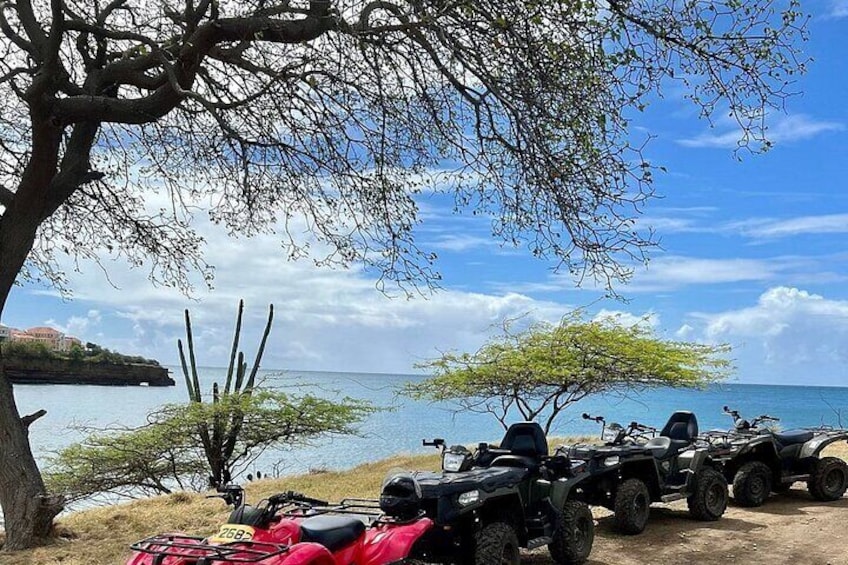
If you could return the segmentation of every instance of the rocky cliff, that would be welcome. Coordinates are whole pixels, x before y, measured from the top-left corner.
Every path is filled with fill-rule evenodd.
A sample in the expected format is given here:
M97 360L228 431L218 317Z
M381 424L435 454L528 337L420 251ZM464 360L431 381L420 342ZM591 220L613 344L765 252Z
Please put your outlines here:
M81 361L46 359L29 359L25 360L7 359L6 364L6 373L14 384L87 384L117 386L172 386L176 383L169 375L167 369L158 365L93 363Z

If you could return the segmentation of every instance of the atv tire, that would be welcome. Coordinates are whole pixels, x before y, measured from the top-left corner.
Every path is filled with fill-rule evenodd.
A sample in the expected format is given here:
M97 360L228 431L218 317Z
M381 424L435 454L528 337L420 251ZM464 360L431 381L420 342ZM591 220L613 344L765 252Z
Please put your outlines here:
M634 478L623 481L617 489L614 504L614 524L617 531L627 535L633 535L641 533L645 529L649 516L651 499L647 485L641 480Z
M505 522L492 522L487 525L477 534L474 555L475 565L519 565L520 561L519 546L519 540L513 527Z
M848 486L848 465L841 459L834 457L825 457L814 462L811 475L808 481L808 489L811 494L816 500L825 501L833 501L842 498Z
M726 479L720 472L708 467L699 470L695 479L695 486L694 491L687 499L689 512L695 519L703 521L714 521L719 519L725 512L728 500L728 488Z
M585 563L591 551L594 537L594 520L588 505L580 501L570 500L565 503L561 512L557 513L555 528L552 536L552 540L548 547L552 559L559 565L579 565Z
M733 495L737 504L744 507L757 507L762 505L767 499L772 489L772 471L766 464L760 461L751 461L742 465L735 475L733 482Z

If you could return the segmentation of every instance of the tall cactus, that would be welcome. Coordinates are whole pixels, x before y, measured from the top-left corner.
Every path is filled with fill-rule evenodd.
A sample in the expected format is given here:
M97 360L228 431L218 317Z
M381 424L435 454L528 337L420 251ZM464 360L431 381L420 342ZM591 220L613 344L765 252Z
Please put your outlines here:
M240 300L225 385L222 392L217 381L212 384L212 417L200 425L198 431L211 472L210 479L210 486L216 487L229 482L231 476L229 463L242 427L244 416L237 401L243 396L250 396L255 386L255 381L273 321L273 305L269 306L268 320L249 376L246 381L247 365L244 361L244 353L238 350L239 346L244 306L244 301ZM186 308L185 317L188 351L188 362L187 362L182 340L178 340L178 351L190 402L200 406L204 404L200 388L190 315ZM220 404L229 407L225 413L217 409Z

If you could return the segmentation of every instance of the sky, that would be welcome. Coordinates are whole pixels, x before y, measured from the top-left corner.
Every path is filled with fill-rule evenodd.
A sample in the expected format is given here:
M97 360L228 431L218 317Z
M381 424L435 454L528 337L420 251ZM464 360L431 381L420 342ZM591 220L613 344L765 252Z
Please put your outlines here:
M645 152L650 161L668 170L657 175L655 187L661 198L651 201L639 222L655 229L660 243L646 268L639 267L629 284L615 287L624 300L609 299L590 285L578 289L571 278L554 272L552 263L534 259L520 249L506 248L490 236L490 225L467 214L457 216L423 196L424 218L416 237L420 247L438 252L441 290L414 298L378 292L374 277L362 269L334 270L316 267L308 261L287 262L274 235L234 239L206 224L197 225L208 241L206 259L217 268L213 290L199 289L190 297L149 284L144 270L107 262L108 277L99 267L85 263L69 276L70 300L47 287L29 284L14 288L1 323L20 328L46 324L120 352L155 358L168 365L177 363L176 340L183 335L183 309L191 309L200 365L226 365L238 299L246 300L243 348L251 360L271 303L275 306L275 321L262 367L295 370L414 373L415 365L448 350L473 351L493 335L502 319L525 315L554 322L576 308L585 308L588 316L617 316L622 323L650 323L661 338L731 344L735 381L750 383L848 386L848 124L848 0L807 0L811 37L803 49L813 60L796 87L802 92L788 101L785 114L771 115L770 136L776 147L762 155L733 152L737 132L720 118L711 126L698 118L695 108L674 94L652 104L637 121L655 136Z

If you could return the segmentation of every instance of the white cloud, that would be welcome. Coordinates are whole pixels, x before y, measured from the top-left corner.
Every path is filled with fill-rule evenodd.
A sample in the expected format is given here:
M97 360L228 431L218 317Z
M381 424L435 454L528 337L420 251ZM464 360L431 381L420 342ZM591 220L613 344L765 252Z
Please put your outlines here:
M654 312L650 312L640 315L625 311L602 309L594 316L593 320L598 321L608 321L621 326L630 327L639 325L643 325L653 329L657 328L660 324L660 318L658 314Z
M821 133L832 131L840 131L844 129L844 124L835 122L816 119L804 114L791 115L772 120L766 136L771 141L775 143L793 142L811 138ZM736 148L744 133L736 127L728 127L727 120L723 120L718 124L726 131L718 132L711 130L690 138L681 139L677 142L684 146L696 148Z
M499 247L498 242L491 237L483 237L465 234L454 234L450 235L442 235L426 245L431 248L457 252L463 252L473 249Z
M415 363L436 356L441 349L477 349L502 319L518 317L529 312L532 318L556 322L573 309L573 305L537 300L515 292L492 294L444 290L427 297L389 297L377 291L373 277L360 269L336 270L315 267L310 261L288 262L281 251L278 239L272 235L233 239L207 225L200 228L207 241L207 261L217 267L213 291L198 291L195 300L189 300L172 289L152 287L142 270L132 270L118 263L110 267L111 287L98 269L84 265L81 273L73 273L69 286L75 290L74 301L91 310L88 317L69 320L63 328L79 328L82 338L125 353L155 358L172 365L177 361L176 340L184 335L183 309L190 309L200 365L213 366L227 364L238 300L243 297L246 305L242 341L243 349L251 361L265 323L268 303L275 304L275 320L263 365L268 368L389 372L413 372Z
M674 334L678 339L685 340L689 339L692 335L695 330L691 325L687 324L683 324L678 330L676 330Z
M759 220L749 221L745 224L737 224L742 234L757 238L775 238L806 234L843 233L848 233L848 213L804 216L780 220Z
M755 305L716 313L697 313L691 315L692 323L699 327L702 337L711 342L727 342L734 346L734 356L738 356L739 375L742 380L771 383L844 384L848 382L848 300L832 299L793 287L777 286L769 289L760 295Z
M732 258L700 258L681 256L662 256L648 263L646 268L635 272L631 284L623 290L639 292L672 289L692 285L706 285L769 280L783 269L782 261L758 259Z
M848 0L830 0L831 7L829 15L830 17L837 18L848 17Z

